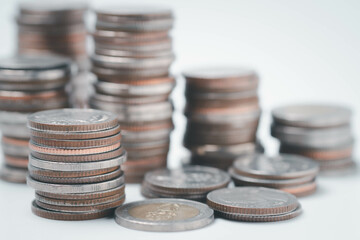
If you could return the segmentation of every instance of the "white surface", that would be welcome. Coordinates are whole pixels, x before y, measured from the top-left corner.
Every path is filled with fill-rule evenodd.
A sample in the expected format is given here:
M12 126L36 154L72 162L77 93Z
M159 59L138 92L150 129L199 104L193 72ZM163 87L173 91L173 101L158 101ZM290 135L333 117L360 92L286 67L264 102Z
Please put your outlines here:
M353 125L355 136L360 136L359 116L360 108L360 33L359 29L360 15L360 1L324 0L283 1L278 0L214 1L165 0L150 2L167 4L173 7L176 15L176 24L173 34L177 59L173 69L175 74L188 67L207 65L248 65L257 69L261 77L260 96L264 112L259 135L269 154L275 154L277 145L276 141L269 136L269 113L273 107L289 103L304 102L329 102L348 105L354 109ZM243 223L217 219L212 225L200 230L177 233L150 233L131 230L120 227L111 219L103 219L79 222L65 222L48 220L31 215L30 204L35 192L26 186L0 182L0 239L124 239L220 239L316 239L360 239L360 233L358 217L360 213L360 178L359 174L346 177L319 177L319 191L314 195L300 200L304 210L304 215L290 221L274 223ZM169 159L171 167L178 166L181 158L187 154L181 145L185 120L181 112L184 104L183 91L183 79L179 77L177 87L173 95L176 108L175 119L176 129L172 136L172 147ZM0 27L2 34L0 41L0 56L10 55L15 48L15 26L13 22L16 3L11 0L2 0L0 10ZM141 199L138 186L129 185L126 190L127 202ZM112 4L119 1L93 1L94 5ZM358 157L359 140L355 154Z

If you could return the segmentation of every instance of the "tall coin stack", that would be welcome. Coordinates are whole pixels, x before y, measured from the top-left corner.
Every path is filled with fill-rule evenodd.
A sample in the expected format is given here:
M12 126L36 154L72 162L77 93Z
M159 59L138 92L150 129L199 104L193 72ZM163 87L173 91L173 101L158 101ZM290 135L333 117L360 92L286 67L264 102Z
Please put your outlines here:
M243 68L215 67L189 70L183 73L186 79L186 98L187 102L185 113L188 120L184 140L184 144L192 153L191 160L191 164L198 165L203 165L226 169L231 166L233 161L237 158L251 154L257 150L256 141L256 133L261 112L257 92L258 84L259 80L257 75L253 70Z
M172 41L169 34L173 24L173 18L171 9L152 7L124 7L113 9L100 9L96 11L97 21L93 36L95 44L95 52L92 57L92 72L98 77L95 86L95 93L90 100L91 107L114 112L118 115L123 132L123 145L128 153L128 160L122 167L125 173L127 182L140 183L144 175L148 171L166 166L170 134L173 128L172 117L173 107L169 96L175 84L174 78L169 75L169 69L174 59L172 48Z
M293 105L276 108L272 112L273 122L271 131L272 135L280 140L280 152L302 155L313 159L319 163L320 169L322 171L330 172L342 170L348 170L354 167L353 152L354 141L350 124L351 120L351 110L340 106L312 104L306 104L304 105Z
M89 67L89 62L86 49L87 30L84 22L84 18L87 8L85 4L80 2L74 3L61 3L52 1L48 2L41 1L39 2L27 2L19 5L19 13L17 17L18 31L18 53L24 55L50 55L52 54L65 56L72 59L77 63L78 69L78 74L72 79L71 86L71 101L74 106L86 106L87 97L88 93L89 77L86 72Z
M28 185L36 190L35 199L32 205L33 214L46 218L60 220L83 220L103 217L113 213L114 208L121 206L125 199L124 186L124 175L119 166L126 160L126 153L120 143L121 138L120 127L114 114L97 110L87 109L62 109L58 110L51 110L34 113L28 117L28 125L30 132L29 176L27 180Z
M71 63L66 59L55 57L19 57L17 56L0 60L0 127L2 134L2 139L1 143L4 156L5 163L0 172L0 178L4 180L12 182L25 183L26 179L29 149L28 151L29 134L26 127L27 117L30 113L43 110L68 107L68 99L65 90L65 86L69 80L71 75Z

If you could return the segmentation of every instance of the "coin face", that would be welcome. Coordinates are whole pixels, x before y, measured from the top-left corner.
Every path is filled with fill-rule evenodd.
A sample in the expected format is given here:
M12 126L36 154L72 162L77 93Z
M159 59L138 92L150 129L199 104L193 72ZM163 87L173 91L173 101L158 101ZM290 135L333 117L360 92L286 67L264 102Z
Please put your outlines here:
M233 166L235 171L241 174L248 176L256 177L260 177L264 179L288 179L301 177L311 175L316 175L319 169L318 164L310 159L304 157L293 155L284 154L274 157L269 157L265 155L256 154L246 158L242 158L234 162Z
M315 104L311 105L293 105L282 107L277 108L272 111L272 115L275 121L293 126L306 127L325 127L336 126L346 124L350 121L351 115L351 110L347 108L339 106L325 105L319 105Z
M125 227L139 230L152 231L179 231L190 230L200 228L209 224L214 220L213 211L207 205L192 201L180 199L151 199L153 200L148 200L130 203L116 209L115 214L115 221L119 224Z
M97 131L115 127L118 123L117 119L115 115L111 113L98 110L90 109L62 109L58 110L51 110L39 112L32 114L28 117L28 122L29 126L36 129L45 130L49 129L50 130L59 131L63 130L68 131Z
M213 209L221 212L225 212L245 214L279 214L291 211L297 208L298 204L296 197L288 193L281 191L268 188L256 187L238 187L236 188L230 188L215 190L211 192L207 195L207 204Z
M186 189L190 191L193 189L207 189L216 188L219 186L225 186L231 181L229 176L226 172L214 168L197 166L190 166L179 169L173 170L164 169L162 170L157 170L150 172L145 175L145 181L154 186L158 187L167 188Z

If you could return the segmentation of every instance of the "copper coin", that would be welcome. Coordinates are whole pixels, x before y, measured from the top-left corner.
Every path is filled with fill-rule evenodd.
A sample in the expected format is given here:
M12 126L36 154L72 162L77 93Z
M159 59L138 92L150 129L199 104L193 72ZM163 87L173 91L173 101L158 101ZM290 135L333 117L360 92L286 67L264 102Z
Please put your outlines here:
M120 194L124 192L125 186L124 184L121 185L116 187L108 190L86 193L66 194L49 193L49 192L36 191L36 194L49 198L67 200L79 200L94 199L108 197L116 194Z
M56 171L39 168L31 165L28 166L29 174L31 175L35 175L44 177L57 178L74 178L79 177L79 178L83 177L87 177L100 175L108 173L115 171L120 168L118 166L105 169L92 170L84 171Z
M9 166L21 168L25 168L26 169L28 165L28 161L29 162L27 157L18 157L7 155L5 153L4 157L5 163Z
M316 191L317 187L317 185L315 181L308 183L297 186L290 187L284 188L279 189L281 190L290 193L297 197L302 197L307 196L312 194Z
M87 220L101 218L111 215L114 211L114 209L107 209L99 211L95 211L79 213L61 212L48 210L40 207L36 204L36 200L35 199L32 203L32 212L36 215L45 218L56 220L72 221Z
M71 155L54 155L51 153L44 153L31 150L31 155L39 159L46 160L46 161L63 162L75 163L101 161L109 159L112 159L119 156L123 154L125 150L121 146L114 149L115 150L110 150L102 152L95 154Z
M6 144L13 145L21 147L27 147L29 143L29 140L27 139L12 138L10 137L2 136L2 142Z
M120 142L117 143L112 145L102 147L83 149L69 149L53 148L45 147L37 145L30 141L29 146L30 150L36 152L53 155L86 155L102 153L111 151L116 149L120 147Z
M107 146L115 144L121 141L121 135L122 134L118 133L114 135L101 138L92 139L70 140L61 139L61 140L56 139L40 138L42 137L31 136L31 139L32 143L40 146L49 147L53 147L67 149L79 149L97 147Z

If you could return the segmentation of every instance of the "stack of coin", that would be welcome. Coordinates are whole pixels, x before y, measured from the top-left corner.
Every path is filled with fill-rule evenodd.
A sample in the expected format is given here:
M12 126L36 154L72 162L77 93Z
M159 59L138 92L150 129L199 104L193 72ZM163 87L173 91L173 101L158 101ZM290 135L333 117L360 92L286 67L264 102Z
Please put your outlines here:
M319 164L321 171L336 171L354 168L353 151L354 141L350 124L351 120L351 110L340 106L326 105L320 105L314 104L312 105L292 105L277 108L272 111L273 122L271 132L272 136L278 138L280 142L280 152L285 153L302 155L316 160Z
M239 159L234 162L232 167L228 170L236 186L259 186L279 189L292 194L298 197L310 195L316 191L316 184L315 179L319 169L318 164L312 160L301 156L284 154L274 157L269 157L264 155L256 154L255 155Z
M187 71L183 73L186 79L186 93L187 105L185 110L185 114L188 119L186 131L184 139L184 144L192 153L191 162L196 165L206 165L226 169L230 166L235 158L256 152L256 135L260 114L259 102L257 93L258 83L259 82L257 74L252 69L224 67L215 67L213 68L202 68Z
M191 230L201 228L208 225L214 221L214 211L205 204L193 201L181 199L150 199L152 200L147 200L129 203L117 208L115 212L115 221L120 225L127 228L144 231L149 231L170 232Z
M296 197L288 193L278 190L260 187L238 187L234 188L221 189L210 192L207 196L207 204L214 210L216 215L220 217L226 218L231 220L251 222L270 222L286 220L299 216L302 211L301 206Z
M87 32L84 20L85 14L87 10L87 4L79 2L52 2L39 1L37 2L26 2L19 5L19 12L17 17L18 31L18 53L24 55L53 55L53 54L65 56L72 59L77 63L79 74L75 75L71 83L72 88L71 99L74 106L86 106L87 97L89 90L89 75L85 73L89 68L89 62L86 47Z
M169 96L175 84L174 78L169 75L169 68L174 59L171 41L169 34L173 22L172 11L164 8L150 7L135 7L126 6L112 9L100 9L96 10L97 21L93 36L95 44L95 52L92 58L92 71L97 77L94 94L90 100L90 107L110 111L118 114L123 132L123 145L128 153L128 160L123 167L127 182L140 183L146 171L165 167L169 145L169 136L173 128L172 117L173 108Z
M116 115L103 111L88 109L61 109L59 110L51 110L34 113L28 117L28 125L30 132L29 176L27 180L28 185L36 190L36 198L33 202L32 207L33 213L44 218L63 220L84 220L102 217L113 213L114 208L122 205L125 199L124 186L124 175L119 166L126 160L126 153L121 146L121 139L120 128Z
M13 182L26 183L26 177L29 151L28 148L29 134L26 127L27 117L30 113L42 110L53 109L67 107L68 103L65 87L71 76L71 64L67 59L55 57L22 57L17 56L0 60L0 127L2 134L2 147L4 154L5 163L0 172L0 178Z
M215 168L200 166L191 166L173 170L165 169L154 170L146 174L142 186L142 193L145 197L154 198L182 198L191 200L204 201L206 200L206 196L210 191L226 187L230 182L230 176L225 172Z

